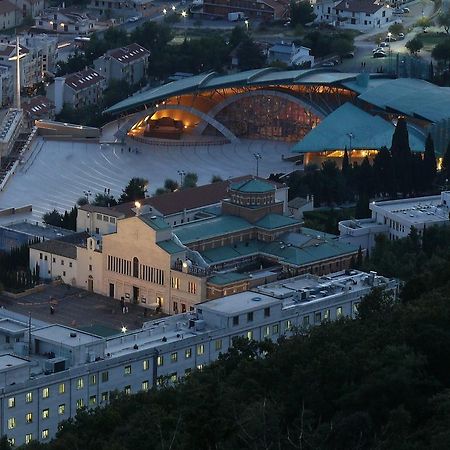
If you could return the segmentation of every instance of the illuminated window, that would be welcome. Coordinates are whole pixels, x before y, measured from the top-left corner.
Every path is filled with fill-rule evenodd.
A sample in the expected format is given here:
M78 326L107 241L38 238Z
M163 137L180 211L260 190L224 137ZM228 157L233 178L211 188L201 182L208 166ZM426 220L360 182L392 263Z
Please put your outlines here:
M77 409L81 409L84 405L84 400L82 399L78 399L76 402L76 407Z
M204 367L204 365L203 364L199 364L198 366L197 364L197 370L202 371Z
M97 398L96 395L91 395L89 398L89 405L91 406L95 406L97 402Z
M157 366L163 366L164 362L163 356L161 355L157 357Z
M8 398L8 408L11 408L15 407L15 397L12 397Z
M197 284L194 282L188 282L188 292L192 294L196 294L197 290Z
M47 387L42 389L42 398L44 398L45 399L49 397L49 388Z
M109 374L108 371L104 371L103 373L102 371L102 382L108 382L109 378Z
M330 310L328 309L327 308L324 312L324 320L330 320Z
M356 314L358 313L359 302L357 302L353 304L353 313Z
M175 289L180 289L180 279L176 277L172 277L172 288Z
M285 327L286 331L290 331L292 328L292 322L291 320L287 320L285 324Z
M124 374L127 375L131 375L132 371L131 365L128 365L124 367Z
M43 429L41 433L41 437L43 440L48 439L49 435L49 430L47 429Z
M124 391L126 395L130 395L131 393L131 386L129 385L127 386L125 386Z
M171 352L171 356L170 358L172 363L178 362L177 361L178 357L178 353L177 352L173 352L172 354Z
M176 382L177 380L177 373L175 372L169 375L171 383L172 382Z
M149 370L149 360L144 360L143 363L143 370L145 371Z
M60 415L64 415L65 411L65 404L60 404L58 407L58 414Z
M33 400L33 393L31 392L27 392L25 396L25 399L26 403L31 403Z
M10 430L15 428L16 426L16 419L13 417L12 417L8 419L8 429Z
M185 350L185 357L186 359L191 358L192 354L192 350L193 349L189 348Z
M97 378L96 374L91 374L89 378L89 381L90 385L96 385L97 383Z
M338 319L342 317L343 316L343 312L342 307L337 307L336 310L336 318Z
M15 444L15 438L8 438L7 440L10 445L10 446L14 446Z
M216 351L220 351L222 348L222 341L223 340L219 339L215 341L215 349Z
M197 355L203 355L204 353L204 344L198 344L197 347Z
M246 336L248 340L252 340L253 338L253 330L252 332L251 330L247 332Z
M268 337L270 334L270 326L265 326L263 329L263 335L264 337Z
M108 402L109 398L109 393L107 392L102 392L101 397L101 401L104 402Z
M278 324L274 324L272 327L272 334L278 334L279 330L279 328Z
M49 409L47 408L43 410L42 411L42 419L48 419L49 417Z
M26 421L26 423L32 423L33 419L33 415L30 411L29 413L27 413L25 417Z
M146 379L144 382L143 380L141 387L142 391L148 391L149 387L149 383Z
M29 444L32 440L32 434L30 433L28 434L26 434L25 437L25 444Z
M65 392L65 383L60 383L58 387L58 390L59 394L64 394Z
M83 378L78 378L76 384L77 391L78 390L83 389L84 385L84 381Z

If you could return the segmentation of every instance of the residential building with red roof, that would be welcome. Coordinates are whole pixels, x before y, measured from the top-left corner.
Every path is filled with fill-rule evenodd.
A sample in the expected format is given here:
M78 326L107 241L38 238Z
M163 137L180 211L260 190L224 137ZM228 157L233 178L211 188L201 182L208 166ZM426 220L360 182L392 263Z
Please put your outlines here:
M97 72L104 76L108 83L112 80L122 80L131 85L137 84L145 78L147 74L147 70L150 54L148 50L136 43L130 45L110 50L100 57L94 60L94 67Z

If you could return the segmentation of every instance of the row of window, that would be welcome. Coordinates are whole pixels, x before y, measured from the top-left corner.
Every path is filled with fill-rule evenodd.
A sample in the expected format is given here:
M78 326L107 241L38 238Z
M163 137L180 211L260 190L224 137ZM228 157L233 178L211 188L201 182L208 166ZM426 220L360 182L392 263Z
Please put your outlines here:
M116 221L117 220L113 217L107 216L108 215L97 214L97 220L104 220L102 221L112 223L114 224Z
M196 355L201 356L205 354L205 344L198 344L196 347ZM170 355L170 363L174 363L178 361L178 352L172 352ZM184 350L184 356L186 360L192 357L192 348L188 348ZM217 339L215 342L215 350L219 352L222 348L222 339ZM157 358L157 366L164 366L164 355L159 355Z
M40 260L44 260L47 261L48 259L47 255L43 255L43 253L40 253L39 256ZM60 262L60 263L62 266L65 265L65 262L62 258ZM56 263L56 259L54 256L52 259L53 264L54 263ZM71 262L69 262L69 267L72 267L73 263Z
M181 280L177 277L173 276L171 279L171 283L172 289L176 289L177 290L181 289ZM195 294L197 293L197 283L193 282L194 281L189 281L188 284L188 293Z

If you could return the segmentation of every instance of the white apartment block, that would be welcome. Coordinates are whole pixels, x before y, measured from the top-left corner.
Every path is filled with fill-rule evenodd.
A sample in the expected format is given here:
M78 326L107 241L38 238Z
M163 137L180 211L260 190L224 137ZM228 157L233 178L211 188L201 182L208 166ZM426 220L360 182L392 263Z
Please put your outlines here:
M296 329L305 330L324 321L355 316L361 299L374 287L382 287L396 295L399 282L371 274L353 271L335 273L323 278L306 275L260 287L257 291L249 291L203 303L194 311L144 323L141 329L132 331L118 330L118 335L104 338L72 328L35 321L6 310L0 310L0 389L0 406L1 410L0 433L7 436L11 444L18 445L35 440L46 442L54 436L61 421L74 417L81 407L93 408L108 404L111 393L117 390L129 394L145 391L165 381L170 383L189 375L193 371L202 369L231 347L235 338L241 337L258 341L267 339L275 341L282 336L290 336Z
M90 0L89 8L96 10L102 16L106 16L113 15L121 17L140 16L144 16L150 14L151 8L155 6L153 0Z
M22 18L21 11L16 4L9 0L2 0L0 3L0 30L6 30L14 27L22 23Z
M9 155L16 141L16 140L22 129L23 113L21 109L8 109L0 112L0 160Z
M391 240L397 240L408 236L414 226L420 236L423 232L424 228L436 225L444 225L449 224L450 200L450 191L443 191L440 195L387 201L373 202L369 205L372 215L371 219L353 220L346 220L339 223L340 240L369 249L375 245L375 235L384 234Z

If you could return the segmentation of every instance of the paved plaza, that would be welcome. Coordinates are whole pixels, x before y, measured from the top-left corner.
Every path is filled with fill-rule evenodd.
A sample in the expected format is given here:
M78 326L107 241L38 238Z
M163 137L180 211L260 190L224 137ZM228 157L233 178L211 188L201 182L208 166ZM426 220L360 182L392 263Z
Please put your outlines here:
M288 155L291 145L283 142L255 141L247 140L237 144L177 146L161 146L135 143L129 152L129 147L120 145L48 140L44 141L40 137L35 144L35 148L28 161L18 169L0 196L0 208L15 207L32 203L34 218L39 219L46 212L55 208L61 211L70 209L86 190L94 195L107 189L117 198L120 194L123 188L132 177L143 177L149 180L149 195L163 185L166 178L179 179L178 171L198 173L198 184L209 183L213 175L219 175L224 179L256 172L256 160L253 154L258 153L263 157L259 161L259 175L266 177L272 172L287 172L293 169L293 163L282 160L282 155Z
M42 292L33 293L18 299L12 299L0 294L0 307L4 307L10 310L27 316L31 312L32 318L51 323L56 323L86 330L101 335L107 336L120 333L123 326L130 330L140 328L144 322L161 316L134 304L127 303L129 313L123 314L121 308L120 301L65 285L47 285ZM54 311L54 315L49 311L52 304Z

